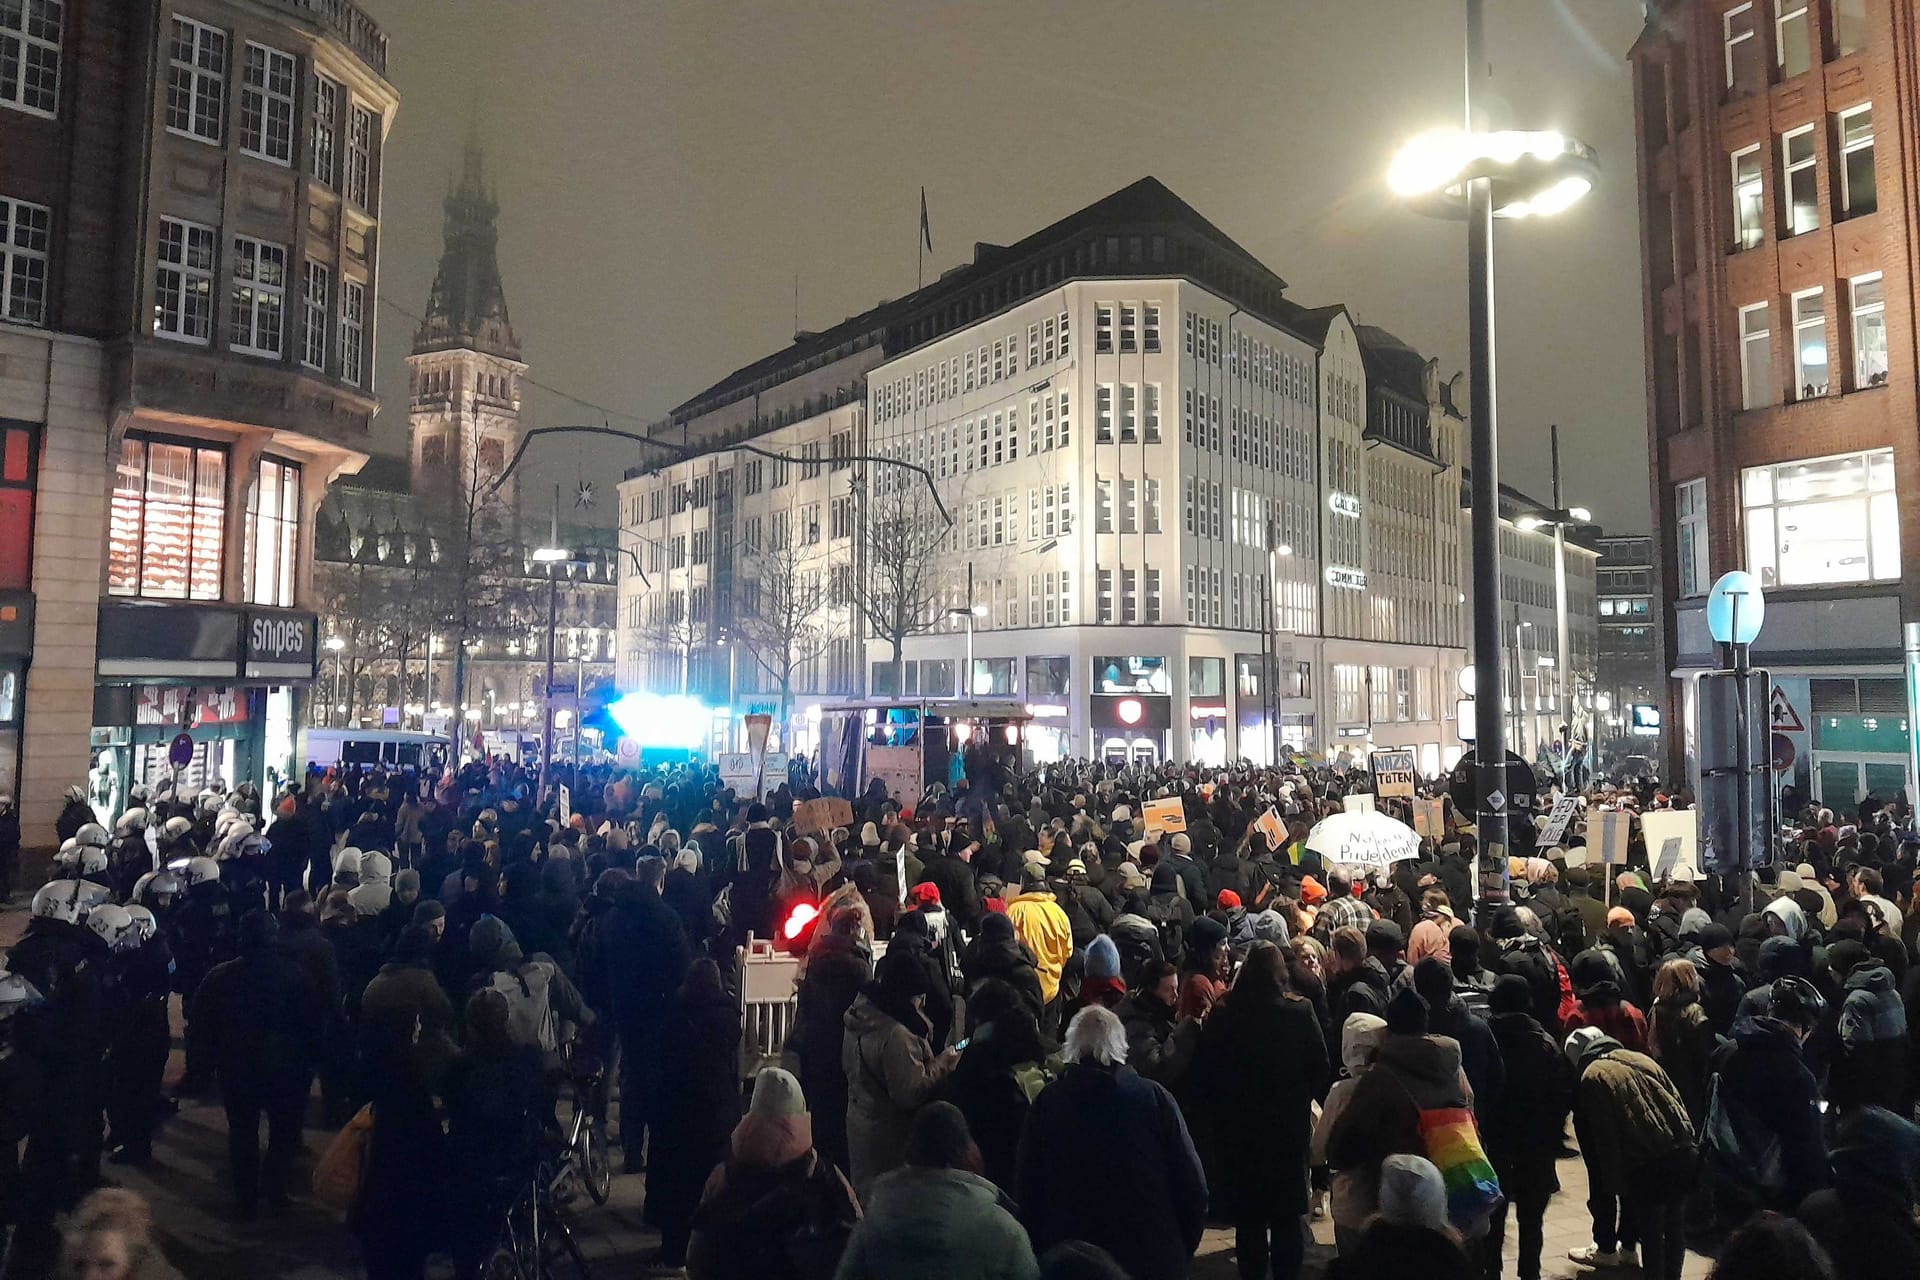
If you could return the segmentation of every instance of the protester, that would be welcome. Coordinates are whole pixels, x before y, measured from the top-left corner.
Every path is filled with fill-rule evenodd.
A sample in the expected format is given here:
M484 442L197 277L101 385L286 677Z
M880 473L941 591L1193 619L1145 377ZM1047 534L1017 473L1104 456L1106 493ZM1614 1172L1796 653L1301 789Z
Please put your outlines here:
M89 1194L62 1224L61 1276L68 1280L181 1280L181 1273L168 1262L153 1239L151 1213L145 1201L134 1192L120 1188L101 1188Z
M1476 1094L1476 1113L1485 1147L1506 1196L1494 1209L1480 1256L1486 1280L1497 1280L1501 1273L1506 1221L1510 1212L1517 1221L1518 1280L1540 1280L1545 1214L1551 1197L1560 1190L1556 1165L1573 1096L1574 1077L1558 1047L1531 1013L1531 993L1523 977L1510 974L1498 978L1492 990L1489 1026L1504 1069L1504 1087L1492 1094Z
M843 1060L848 1086L848 1133L851 1180L863 1197L876 1178L901 1164L913 1116L957 1065L959 1054L951 1049L936 1053L930 1040L932 1028L924 1013L927 991L925 971L911 956L890 950L877 966L874 980L863 989L846 1014Z
M1575 1129L1587 1170L1594 1243L1568 1251L1571 1259L1601 1267L1634 1265L1634 1246L1623 1233L1631 1231L1637 1238L1644 1274L1652 1280L1679 1280L1684 1259L1683 1210L1695 1154L1693 1128L1680 1095L1659 1065L1646 1054L1627 1049L1596 1027L1583 1026L1569 1034L1564 1051L1577 1076L1573 1109Z
M1350 1253L1343 1253L1332 1274L1336 1280L1399 1280L1416 1275L1425 1280L1473 1280L1477 1273L1449 1220L1447 1187L1438 1168L1421 1156L1396 1153L1385 1158L1379 1174L1379 1210L1360 1232Z
M725 1158L728 1140L739 1118L739 1091L736 1075L741 1028L737 1006L714 961L703 956L690 966L663 1027L661 1089L669 1104L658 1108L652 1126L651 1159L647 1182L646 1215L661 1231L660 1263L670 1268L684 1265L695 1212L708 1174Z

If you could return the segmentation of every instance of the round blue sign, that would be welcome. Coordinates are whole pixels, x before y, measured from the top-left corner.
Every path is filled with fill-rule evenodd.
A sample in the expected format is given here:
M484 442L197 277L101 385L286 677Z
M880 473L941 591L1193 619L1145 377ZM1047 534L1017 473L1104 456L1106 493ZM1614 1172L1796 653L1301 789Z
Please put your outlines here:
M170 764L176 768L184 767L190 763L193 756L194 744L190 734L181 731L171 742L168 755Z
M1765 605L1759 580L1748 572L1736 570L1723 574L1714 584L1709 594L1706 609L1708 629L1715 642L1750 645L1756 640L1764 621Z

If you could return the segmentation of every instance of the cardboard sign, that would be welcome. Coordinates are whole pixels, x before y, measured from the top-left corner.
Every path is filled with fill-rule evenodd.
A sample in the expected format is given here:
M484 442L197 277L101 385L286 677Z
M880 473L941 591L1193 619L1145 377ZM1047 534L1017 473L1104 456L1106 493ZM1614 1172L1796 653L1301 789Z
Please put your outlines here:
M1578 809L1577 796L1563 795L1556 800L1544 826L1540 830L1538 842L1541 848L1560 845Z
M1623 866L1626 862L1632 814L1618 810L1601 812L1598 816L1597 840L1592 837L1596 834L1592 823L1589 827L1589 852L1597 846L1602 865L1609 867Z
M572 816L571 795L569 787L564 784L558 784L558 805L559 819L563 827L570 825Z
M1442 797L1415 799L1413 806L1414 829L1424 838L1438 841L1444 839L1446 834L1445 811L1445 802Z
M1266 839L1270 849L1277 852L1285 848L1288 842L1288 831L1276 808L1270 807L1255 820L1255 827Z
M1693 811L1657 811L1643 814L1641 820L1656 880L1666 877L1682 866L1698 872L1697 835L1698 814Z
M795 806L794 815L795 825L801 834L811 834L828 835L834 828L850 826L853 818L850 802L841 797L823 797L818 799L803 802Z
M1369 766L1374 782L1375 794L1383 797L1413 799L1415 795L1416 775L1415 755L1411 750L1375 750L1369 754Z
M1146 836L1151 839L1161 834L1182 833L1187 831L1183 802L1177 798L1146 801L1142 806L1142 819Z
M1360 814L1375 811L1373 795L1366 793L1355 793L1343 797L1343 812Z

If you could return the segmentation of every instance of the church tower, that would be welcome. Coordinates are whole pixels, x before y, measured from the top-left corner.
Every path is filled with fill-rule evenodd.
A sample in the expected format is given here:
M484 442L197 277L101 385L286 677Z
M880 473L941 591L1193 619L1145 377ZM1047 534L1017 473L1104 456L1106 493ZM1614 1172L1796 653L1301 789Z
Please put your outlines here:
M482 154L477 144L467 144L460 181L445 199L443 251L427 308L408 357L410 401L409 419L412 490L417 494L462 494L488 484L501 472L519 444L520 379L526 367L509 319L497 259L497 203L485 179ZM511 481L500 495L511 505L514 491Z

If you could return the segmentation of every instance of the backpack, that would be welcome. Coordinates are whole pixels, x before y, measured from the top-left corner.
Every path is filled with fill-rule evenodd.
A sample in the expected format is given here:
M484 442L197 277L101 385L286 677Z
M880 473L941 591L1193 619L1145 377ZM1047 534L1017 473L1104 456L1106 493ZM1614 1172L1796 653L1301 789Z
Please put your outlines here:
M545 1052L557 1052L558 1042L556 1019L549 1000L550 974L539 971L538 964L524 966L535 971L533 982L523 972L495 971L486 986L505 996L509 1008L508 1027L509 1037L513 1043L536 1047Z
M1747 1189L1764 1199L1774 1200L1785 1194L1788 1181L1779 1135L1740 1101L1723 1095L1721 1076L1716 1073L1711 1081L1708 1111L1703 1127L1703 1153L1708 1166L1729 1183Z
M1155 927L1160 943L1162 955L1167 962L1178 966L1184 958L1186 926L1180 919L1173 903L1183 899L1175 899L1157 902L1150 901L1146 907L1146 917Z
M1565 954L1577 954L1586 948L1586 934L1584 918L1576 906L1566 904L1552 912L1547 926L1557 945Z

